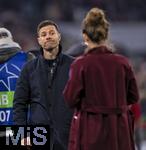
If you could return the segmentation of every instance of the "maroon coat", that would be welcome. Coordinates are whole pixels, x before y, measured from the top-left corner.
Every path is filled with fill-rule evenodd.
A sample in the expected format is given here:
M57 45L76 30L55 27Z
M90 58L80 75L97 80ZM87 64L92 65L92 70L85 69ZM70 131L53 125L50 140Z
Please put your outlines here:
M138 102L139 97L136 82L133 72L126 58L120 55L115 54L110 51L105 47L99 47L93 49L86 54L82 56L75 60L71 67L70 74L70 78L68 82L64 91L64 96L69 106L75 108L76 111L73 118L71 127L69 145L69 150L134 150L133 133L133 122L131 113L129 112L128 105Z

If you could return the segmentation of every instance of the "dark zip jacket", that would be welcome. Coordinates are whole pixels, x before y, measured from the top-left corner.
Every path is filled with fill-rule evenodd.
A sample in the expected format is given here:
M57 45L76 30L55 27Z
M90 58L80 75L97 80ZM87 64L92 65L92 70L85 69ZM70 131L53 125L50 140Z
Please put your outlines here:
M71 64L73 60L74 59L64 54L60 53L57 57L58 60L53 79L51 86L49 84L48 78L48 74L45 63L45 60L42 55L33 60L28 62L24 67L18 80L15 94L14 99L14 110L13 115L15 124L20 125L28 125L26 124L35 125L50 125L56 133L58 139L56 140L61 141L61 142L63 146L67 148L69 129L73 111L69 109L64 101L63 95L62 93L66 83L68 79L69 73L70 64ZM27 114L28 110L28 105L30 105L30 112L29 119Z

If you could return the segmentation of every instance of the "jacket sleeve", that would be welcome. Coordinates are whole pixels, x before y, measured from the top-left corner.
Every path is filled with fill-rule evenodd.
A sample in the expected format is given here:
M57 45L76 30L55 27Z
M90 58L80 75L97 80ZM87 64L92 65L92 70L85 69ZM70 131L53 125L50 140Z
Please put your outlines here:
M83 96L84 87L83 86L83 66L78 62L74 62L71 66L69 74L69 79L67 83L63 92L65 100L70 107L75 107L76 104L80 101L82 96Z
M19 125L26 125L27 123L28 108L29 92L29 80L28 76L27 65L25 65L21 72L21 73L17 81L16 89L15 91L13 105L13 120L14 124Z
M128 70L128 88L127 97L127 101L129 105L132 104L136 103L137 101L138 103L139 97L139 93L136 80L134 73L131 67L131 65Z

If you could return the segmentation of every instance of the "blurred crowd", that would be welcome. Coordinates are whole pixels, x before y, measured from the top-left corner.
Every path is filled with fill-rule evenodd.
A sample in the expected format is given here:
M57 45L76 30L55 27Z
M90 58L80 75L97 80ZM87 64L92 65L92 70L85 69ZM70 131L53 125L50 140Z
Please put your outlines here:
M27 50L34 49L38 47L36 40L36 28L38 24L41 20L50 18L56 21L70 22L72 25L77 22L81 21L84 14L89 8L97 6L105 10L110 20L114 22L126 22L130 21L135 22L146 22L146 0L129 0L125 1L121 0L111 0L113 1L108 0L102 1L104 0L66 0L68 1L62 0L22 0L12 0L14 1L6 0L0 0L0 26L8 28L13 34L15 39L22 46L23 50ZM143 138L146 139L146 48L144 55L128 54L133 64L137 79L140 93L141 101L140 100L142 114L141 121L141 126L144 131L142 134Z
M140 95L140 100L141 111L140 126L141 130L142 128L141 136L142 136L141 138L146 140L146 55L138 57L132 59L133 65L134 63L134 68L138 84Z
M126 53L129 51L124 49L123 50L119 48L121 50L116 52L123 54L123 55L128 56L130 61L133 66L133 67L135 74L138 85L140 96L140 104L138 110L135 111L139 111L140 115L139 115L137 120L136 125L135 125L138 130L136 130L136 138L138 138L138 144L142 143L141 142L146 140L146 49L144 53L140 54L138 52L136 53Z
M62 0L42 0L44 1L38 0L20 0L22 1L16 0L11 1L7 0L0 0L0 16L1 20L0 22L0 26L4 26L10 30L11 30L15 37L21 44L24 49L28 49L32 47L32 46L35 47L35 38L34 38L36 31L36 27L39 22L44 19L47 18L53 19L53 20L69 22L74 23L80 21L87 10L91 8L96 6L101 8L105 10L108 16L111 21L132 21L137 22L146 21L146 11L145 13L146 5L146 1L142 0L129 0L125 1L121 0L112 0L112 2L109 0L104 1L102 0L67 0L68 1Z

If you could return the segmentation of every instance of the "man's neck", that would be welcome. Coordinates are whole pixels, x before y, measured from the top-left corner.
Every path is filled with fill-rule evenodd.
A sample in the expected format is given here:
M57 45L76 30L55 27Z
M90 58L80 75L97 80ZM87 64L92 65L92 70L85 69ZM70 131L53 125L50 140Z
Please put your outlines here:
M59 48L57 47L55 48L51 51L43 50L43 55L45 59L52 60L56 58L59 52Z

